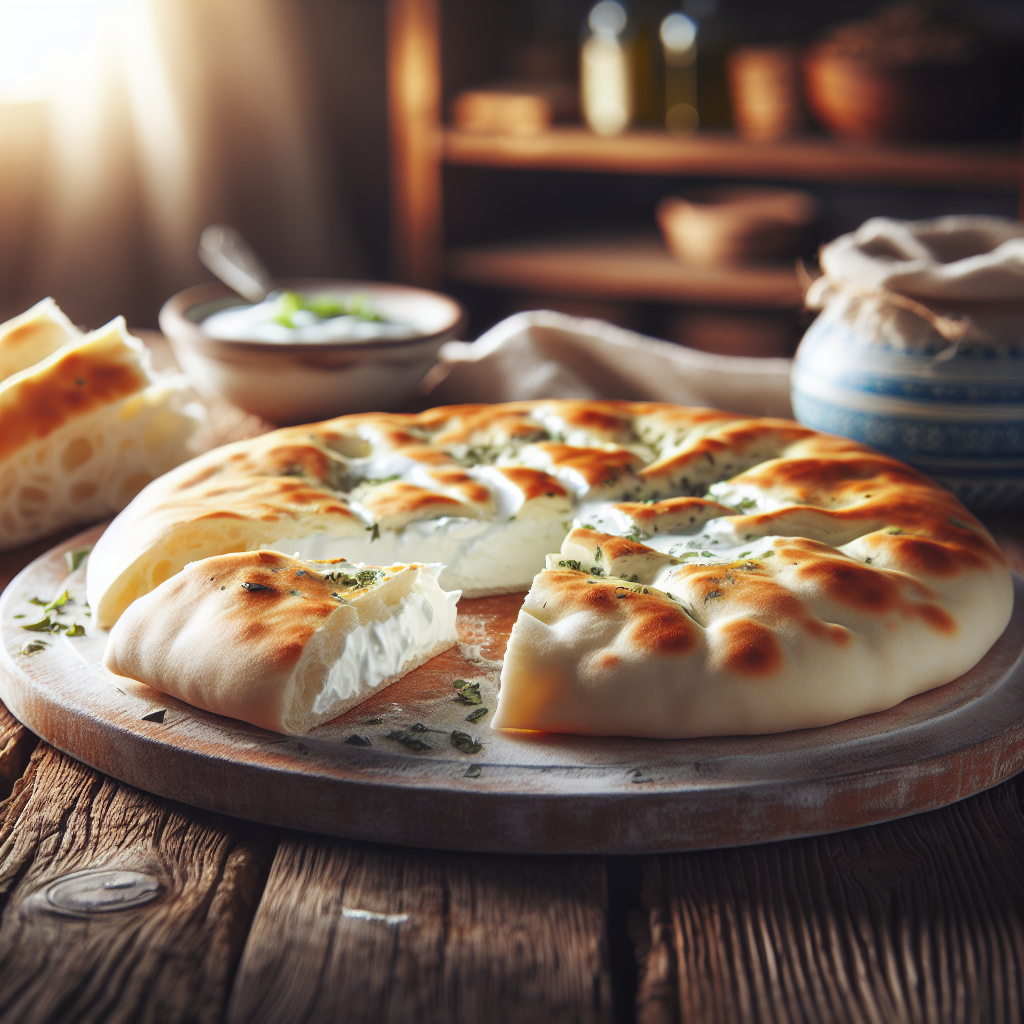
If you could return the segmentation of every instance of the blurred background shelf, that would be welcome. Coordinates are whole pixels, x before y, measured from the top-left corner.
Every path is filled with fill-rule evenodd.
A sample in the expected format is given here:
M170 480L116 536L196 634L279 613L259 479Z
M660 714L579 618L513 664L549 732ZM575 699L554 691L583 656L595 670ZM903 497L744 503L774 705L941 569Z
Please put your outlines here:
M461 284L548 296L624 301L749 306L770 309L793 309L800 305L801 293L793 265L690 266L680 263L668 253L659 237L653 233L594 235L458 247L447 251L446 278Z
M819 204L820 214L799 248L811 260L819 245L875 216L915 219L957 212L1011 216L1024 207L1024 159L1013 133L977 133L989 141L857 143L817 132L811 120L778 141L754 142L731 131L735 118L701 118L701 128L690 136L666 131L664 114L636 117L636 126L612 137L596 134L569 114L552 112L548 128L524 135L501 129L463 130L473 119L458 116L458 99L499 82L558 81L573 90L579 82L579 34L594 0L388 0L391 273L400 280L449 290L468 307L472 337L514 311L542 307L608 320L693 347L734 354L783 355L792 353L807 322L793 264L695 264L676 261L657 232L655 211L669 195L690 198L729 181L804 190ZM708 0L730 27L720 46L733 48L746 38L797 39L803 46L835 22L870 13L879 0L852 0L840 10L799 0L767 7L752 0ZM658 4L653 0L629 7L642 22ZM659 0L664 11L681 7L675 0ZM709 61L719 60L709 35Z
M444 131L444 161L452 165L527 170L552 170L636 174L710 176L883 185L905 185L976 189L1013 190L1019 185L1023 168L1019 145L853 145L832 139L811 137L768 143L753 143L726 133L699 133L685 137L654 129L635 129L613 137L598 136L583 126L557 126L539 135L525 136L473 134L450 129Z

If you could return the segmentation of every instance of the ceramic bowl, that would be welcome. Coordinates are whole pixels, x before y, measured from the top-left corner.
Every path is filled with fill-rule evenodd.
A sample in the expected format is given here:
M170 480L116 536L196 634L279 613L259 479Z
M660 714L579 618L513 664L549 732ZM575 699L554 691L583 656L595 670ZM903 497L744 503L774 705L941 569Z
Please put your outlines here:
M934 65L888 67L832 53L826 49L812 48L804 57L804 86L807 103L815 118L834 136L862 141L950 139L975 135L980 123L991 121L991 108L998 95L998 66L987 60L961 65Z
M933 344L913 350L900 349L860 335L831 308L826 308L808 329L796 353L792 376L792 402L795 415L805 425L862 441L912 465L953 491L968 507L981 511L1015 508L1024 502L1024 344L1012 341L968 348L950 358L941 358L950 344L936 334Z
M328 279L304 279L282 281L287 288L301 292L342 297L366 296L374 308L388 319L414 326L421 333L414 338L329 342L274 343L211 338L200 327L206 316L245 301L222 284L207 284L185 289L167 301L160 312L159 325L169 340L179 364L201 395L222 399L277 424L306 423L355 412L403 410L414 397L417 386L432 365L442 344L456 337L467 321L462 306L449 296L423 289L390 283Z
M714 186L692 191L685 197L668 196L659 203L656 213L667 247L679 261L695 264L729 264L796 256L806 243L808 230L817 218L820 204L812 194L796 190L739 186Z

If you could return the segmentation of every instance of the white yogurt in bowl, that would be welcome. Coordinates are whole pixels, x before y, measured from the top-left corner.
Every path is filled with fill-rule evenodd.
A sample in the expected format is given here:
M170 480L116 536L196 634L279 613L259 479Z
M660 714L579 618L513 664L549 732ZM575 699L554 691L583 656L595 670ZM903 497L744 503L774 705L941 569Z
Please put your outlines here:
M211 338L277 343L304 343L362 341L381 339L407 339L419 336L422 332L412 325L388 320L365 296L303 295L297 292L275 292L259 303L232 305L206 316L201 322L201 330Z
M385 282L320 279L284 281L286 290L254 305L246 304L222 284L206 284L187 289L169 299L160 312L160 324L181 367L204 398L221 399L278 425L311 422L349 413L381 410L397 412L416 400L417 386L433 365L441 346L458 335L465 323L465 312L455 299L429 290Z

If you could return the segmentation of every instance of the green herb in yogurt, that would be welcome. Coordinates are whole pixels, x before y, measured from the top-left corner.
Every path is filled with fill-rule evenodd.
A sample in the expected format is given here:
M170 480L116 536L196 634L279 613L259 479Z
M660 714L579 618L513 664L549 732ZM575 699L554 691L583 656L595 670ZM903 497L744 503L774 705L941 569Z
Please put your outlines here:
M294 322L294 314L304 311L311 313L322 321L344 316L350 316L366 322L386 322L385 318L373 308L367 296L355 295L345 300L327 296L318 296L308 297L293 291L283 291L277 298L277 312L272 319L277 323L294 330L299 325Z

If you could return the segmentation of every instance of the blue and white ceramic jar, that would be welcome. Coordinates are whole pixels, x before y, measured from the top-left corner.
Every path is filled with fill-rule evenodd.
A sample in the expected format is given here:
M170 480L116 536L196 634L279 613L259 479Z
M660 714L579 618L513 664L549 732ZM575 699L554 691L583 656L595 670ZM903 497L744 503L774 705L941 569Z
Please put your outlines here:
M1024 504L1024 224L987 217L953 217L924 222L868 221L858 232L836 240L822 251L823 276L808 293L809 304L825 307L799 344L792 373L792 401L795 415L803 424L859 440L909 463L952 490L969 508L991 510Z

